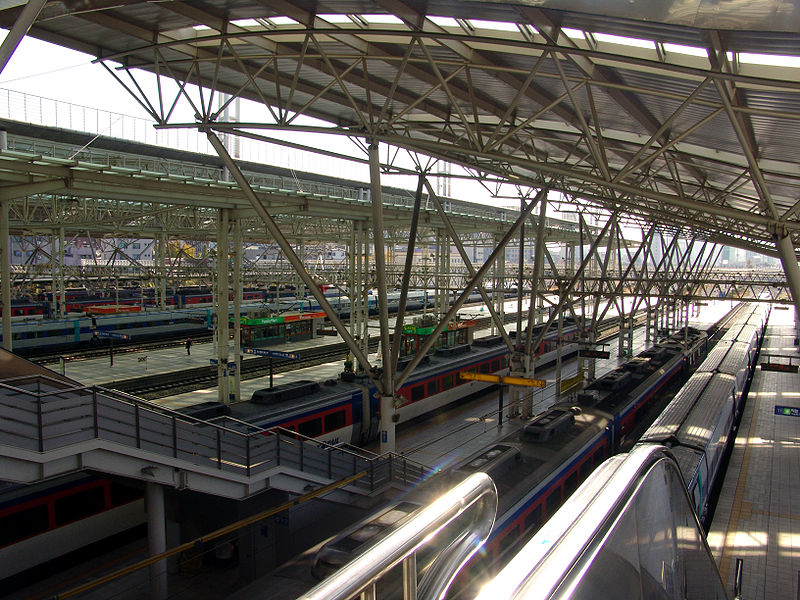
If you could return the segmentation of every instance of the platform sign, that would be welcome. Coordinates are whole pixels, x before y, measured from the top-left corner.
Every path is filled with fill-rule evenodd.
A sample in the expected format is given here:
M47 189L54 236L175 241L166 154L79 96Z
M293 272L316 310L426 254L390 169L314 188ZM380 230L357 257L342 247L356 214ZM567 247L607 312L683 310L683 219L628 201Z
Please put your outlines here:
M586 358L591 358L610 359L610 352L606 351L590 349L579 349L579 357Z
M774 411L775 415L784 416L800 417L800 408L796 407L792 407L777 405L775 405Z
M459 378L467 380L474 380L495 383L504 383L510 385L516 385L532 387L538 387L542 388L546 387L546 380L519 377L509 376L501 376L463 371L459 373Z
M762 371L772 371L794 373L798 373L798 365L794 365L783 363L776 363L762 362L760 365Z
M301 357L296 353L292 353L248 347L243 347L242 350L244 354L249 354L274 358L290 360L297 360Z
M106 338L122 340L126 340L130 339L130 336L126 334L115 332L105 331L101 331L99 330L96 332L98 337L102 338Z

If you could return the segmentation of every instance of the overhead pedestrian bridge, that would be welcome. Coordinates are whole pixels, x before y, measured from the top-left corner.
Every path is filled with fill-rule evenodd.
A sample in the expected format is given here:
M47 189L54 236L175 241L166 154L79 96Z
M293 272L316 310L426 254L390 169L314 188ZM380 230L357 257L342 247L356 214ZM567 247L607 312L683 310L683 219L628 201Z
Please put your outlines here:
M428 467L394 454L375 455L347 446L333 446L281 429L264 430L227 417L209 423L100 386L84 386L68 379L43 373L26 373L0 380L0 464L5 480L23 483L32 483L80 470L89 470L237 499L245 498L270 488L298 494L363 472L361 477L336 492L354 496L370 496L386 491L393 486L406 487L431 474ZM4 367L11 361L27 362L1 350L5 374L13 371Z

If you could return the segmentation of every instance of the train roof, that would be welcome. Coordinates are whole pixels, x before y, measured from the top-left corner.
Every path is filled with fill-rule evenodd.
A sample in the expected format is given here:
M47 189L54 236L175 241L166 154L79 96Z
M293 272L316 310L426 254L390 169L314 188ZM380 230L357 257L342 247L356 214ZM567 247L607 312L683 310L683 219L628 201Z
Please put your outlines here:
M728 341L719 341L708 353L706 357L697 369L700 372L713 372L717 370L727 354L732 342Z
M415 369L409 379L409 383L427 376L432 372L442 372L442 367L448 367L455 370L466 364L474 362L482 358L501 354L508 351L501 338L497 339L493 337L485 342L475 341L472 345L464 344L443 348L436 349L432 354L428 354ZM398 360L398 371L402 371L405 365L410 361L411 357L404 357Z
M713 376L711 372L695 372L684 385L665 409L645 432L639 441L643 443L648 442L671 444L676 442L678 433L697 400L700 397Z
M520 431L507 435L495 444L472 455L453 470L459 473L468 474L481 471L491 475L499 493L498 518L513 508L530 491L546 481L558 468L577 454L581 448L603 433L608 421L607 417L595 411L576 411L572 423L544 442L531 441ZM564 409L556 407L546 412L559 411ZM542 415L533 420L541 419Z
M723 407L726 402L732 402L730 391L734 384L734 376L719 373L713 375L698 401L687 416L677 435L678 441L682 445L701 449L705 447L713 435L715 427L723 411Z
M611 414L617 413L620 407L628 403L630 396L634 396L643 391L642 387L650 384L649 379L654 374L677 357L682 356L682 345L674 343L662 343L647 350L588 385L577 397L578 404L582 406L591 406Z
M747 368L749 355L751 346L745 342L735 342L729 345L728 350L724 358L718 366L718 372L736 376L742 370Z
M348 401L355 392L361 391L356 385L331 379L321 382L309 380L301 380L258 390L253 395L251 401L234 403L229 406L228 415L236 419L245 421L259 427L267 426L274 421L294 417L324 407L331 407L332 403Z

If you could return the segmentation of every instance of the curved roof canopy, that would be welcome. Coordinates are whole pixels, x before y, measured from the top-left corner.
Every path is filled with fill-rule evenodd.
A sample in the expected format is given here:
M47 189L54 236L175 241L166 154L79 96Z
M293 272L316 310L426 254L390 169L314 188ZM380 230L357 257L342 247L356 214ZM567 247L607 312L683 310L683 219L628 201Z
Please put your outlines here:
M274 130L318 130L382 141L470 167L477 176L491 176L533 187L546 185L626 216L689 230L702 237L773 254L775 235L791 234L796 247L800 243L800 0L770 0L630 2L626 0L410 1L386 0L336 1L237 0L201 1L66 0L47 4L29 35L93 54L117 74L161 126L178 126L174 104L190 104L199 121L212 129L269 137ZM262 122L222 124L217 94L221 92L266 104ZM150 89L138 83L136 68L174 78L180 85ZM0 26L11 27L22 7L0 9Z

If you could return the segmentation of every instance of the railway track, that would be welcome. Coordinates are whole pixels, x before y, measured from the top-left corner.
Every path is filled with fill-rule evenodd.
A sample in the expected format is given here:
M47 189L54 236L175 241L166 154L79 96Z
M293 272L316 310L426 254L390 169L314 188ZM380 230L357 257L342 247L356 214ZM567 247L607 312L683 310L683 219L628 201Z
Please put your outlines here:
M171 372L110 382L104 386L150 400L154 400L183 393L216 386L218 370L214 365L189 368L179 372ZM346 343L340 342L320 347L307 349L296 352L299 356L298 360L272 359L272 372L279 373L344 360L348 351ZM270 370L270 358L256 357L241 362L240 379L243 381L268 375ZM614 336L619 330L619 326L614 317L599 331L598 342ZM491 326L491 318L478 319L477 329L482 329ZM513 323L516 319L516 313L505 314L505 323ZM375 350L378 345L378 338L374 338L370 343L370 350ZM644 319L643 315L637 318L639 325Z

